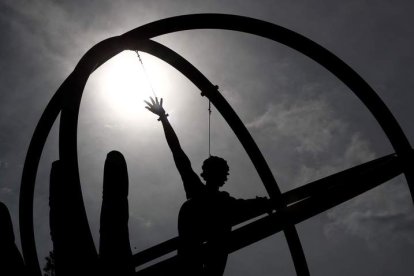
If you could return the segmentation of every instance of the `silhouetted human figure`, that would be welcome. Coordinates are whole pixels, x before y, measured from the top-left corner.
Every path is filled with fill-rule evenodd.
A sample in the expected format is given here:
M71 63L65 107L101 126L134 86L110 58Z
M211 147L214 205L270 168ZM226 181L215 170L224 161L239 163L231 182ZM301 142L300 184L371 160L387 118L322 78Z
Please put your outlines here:
M128 204L128 174L126 162L122 154L117 151L111 151L107 156L104 167L103 196L100 221L100 237L99 250L100 266L102 270L102 275L118 275L122 276L133 275L135 271L132 261L132 254L130 244L128 226L129 213Z
M226 161L219 157L211 156L203 162L201 177L205 180L205 185L193 170L189 159L182 149L177 136L167 118L167 115L162 105L164 100L150 98L151 102L146 102L148 110L159 116L158 120L162 122L167 142L172 152L176 166L181 176L186 194L187 200L180 209L178 221L178 230L180 238L180 243L178 254L182 261L183 268L182 275L206 275L210 276L223 275L228 255L227 241L232 226L250 218L263 214L272 210L269 200L265 198L259 198L247 200L233 198L226 192L218 190L226 183L229 172L229 168Z
M24 263L21 255L16 246L12 223L10 215L6 205L0 202L0 275L5 276L24 275Z

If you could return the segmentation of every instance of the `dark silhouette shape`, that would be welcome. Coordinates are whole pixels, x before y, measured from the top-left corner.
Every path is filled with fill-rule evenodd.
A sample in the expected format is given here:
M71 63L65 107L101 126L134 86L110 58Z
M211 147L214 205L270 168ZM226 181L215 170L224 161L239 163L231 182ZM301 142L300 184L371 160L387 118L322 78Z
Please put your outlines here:
M303 204L314 197L304 197L303 201L287 206L282 193L279 189L271 171L259 149L250 134L237 115L221 94L207 78L189 62L170 49L149 39L157 36L179 31L199 29L221 29L238 31L263 37L285 45L311 58L329 71L350 88L369 110L381 126L396 152L395 158L401 163L402 172L405 174L412 198L414 202L414 170L412 170L413 157L411 145L397 121L385 104L368 83L343 61L323 47L299 34L275 24L247 17L224 14L192 14L163 19L137 28L119 36L109 38L93 46L82 58L74 70L62 84L52 98L41 117L37 125L29 146L23 170L20 193L20 226L23 255L27 266L33 275L41 275L36 249L33 225L33 198L36 176L40 158L46 139L56 119L61 111L61 118L59 147L62 160L68 164L68 175L74 178L71 185L78 186L77 203L82 206L78 169L76 141L78 113L84 87L90 74L109 59L124 50L139 50L152 54L170 64L195 84L216 108L234 132L249 156L278 212L270 217L276 219L270 223L264 223L260 220L237 230L233 234L231 252L257 240L263 236L283 230L290 250L297 275L309 275L306 259L294 224L313 215L302 208ZM136 259L142 261L165 251L159 249L170 248L175 242L168 241L136 255ZM94 246L87 224L85 211L80 218L84 233L89 248ZM174 257L145 270L152 271L173 265ZM330 186L335 186L329 177L310 184L328 182L324 195L328 195L331 191ZM325 198L332 205L324 204L325 208L330 208L346 199L333 196L332 200ZM374 160L370 167L372 175L383 172ZM346 194L351 197L365 191L353 186L352 191ZM283 219L282 215L287 208L295 218ZM295 196L298 191L293 189L291 195ZM253 232L245 229L256 229ZM347 172L352 175L354 170Z
M380 185L403 172L402 165L402 160L394 154L391 154L352 168L296 188L283 194L282 199L284 203L289 206L283 210L264 217L257 220L232 231L229 236L228 246L228 252L231 253L277 233L281 231L289 224L296 224L301 222ZM178 246L178 238L174 238L134 255L135 265L138 266L144 263L157 258L174 251ZM175 256L139 271L137 275L164 275L172 271L178 271L179 261L177 256Z
M104 169L103 192L103 197L100 222L100 237L99 248L100 268L103 275L118 275L123 276L132 275L135 271L132 261L132 254L130 244L128 226L129 213L128 206L128 175L126 162L122 154L116 151L111 151L107 156Z
M193 170L189 159L180 146L178 138L168 120L161 100L150 98L151 103L147 102L147 109L157 115L163 126L167 142L172 152L175 163L182 179L187 199L180 210L178 221L178 230L180 238L178 253L181 259L182 275L203 275L214 276L223 274L227 262L228 248L227 244L232 226L243 221L243 218L249 217L253 214L257 216L266 212L270 213L272 209L269 200L265 198L258 198L249 200L235 199L226 192L218 191L225 183L229 174L229 168L226 161L219 157L211 156L203 162L201 176L205 181L205 186Z
M77 198L77 187L71 184L71 178L66 177L64 173L65 168L62 160L53 161L50 178L50 194L49 198L50 212L50 224L51 236L53 244L53 249L55 256L55 266L56 274L60 276L83 275L92 275L97 273L97 259L93 254L93 248L91 248L85 235L84 230L80 221L82 211L81 207L75 199Z
M5 276L24 275L25 271L24 264L22 257L16 246L15 242L15 238L11 219L9 211L4 203L0 202L0 275Z
M46 263L43 269L44 273L44 276L54 276L56 275L55 268L55 261L54 252L52 251L50 251L48 256L44 259L46 259Z

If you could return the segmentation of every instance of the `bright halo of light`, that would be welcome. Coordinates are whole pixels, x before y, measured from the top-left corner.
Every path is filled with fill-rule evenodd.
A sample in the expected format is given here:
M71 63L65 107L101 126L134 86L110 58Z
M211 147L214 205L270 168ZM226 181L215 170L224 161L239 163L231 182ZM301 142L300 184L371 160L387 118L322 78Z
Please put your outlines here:
M125 117L138 116L142 110L144 105L144 101L154 96L152 91L151 84L150 73L144 70L138 58L137 54L133 51L124 51L112 58L97 70L99 75L99 86L100 92L109 106L119 115ZM145 68L150 64L144 64Z

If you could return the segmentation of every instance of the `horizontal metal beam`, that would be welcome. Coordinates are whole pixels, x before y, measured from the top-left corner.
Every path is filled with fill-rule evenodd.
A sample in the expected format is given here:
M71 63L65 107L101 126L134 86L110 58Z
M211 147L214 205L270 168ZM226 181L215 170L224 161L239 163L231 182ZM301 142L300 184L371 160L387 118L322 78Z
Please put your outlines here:
M265 217L232 231L229 242L228 253L236 251L281 231L288 225L294 225L327 210L359 195L389 180L403 172L403 166L399 157L394 154L391 154L321 179L287 192L282 195L285 203L290 205L282 210ZM178 243L177 237L154 247L136 254L134 258L141 260L151 260L172 252L177 249ZM136 274L141 276L146 275L159 275L164 271L171 271L178 268L178 258L175 256L140 271ZM136 266L144 264L136 262Z

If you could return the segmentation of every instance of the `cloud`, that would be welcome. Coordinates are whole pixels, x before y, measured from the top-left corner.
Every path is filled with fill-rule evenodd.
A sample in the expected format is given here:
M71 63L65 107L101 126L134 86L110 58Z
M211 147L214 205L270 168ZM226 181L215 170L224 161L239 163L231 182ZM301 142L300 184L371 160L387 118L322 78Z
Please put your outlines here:
M334 239L338 236L338 232L345 232L365 240L371 248L376 248L379 246L388 246L398 244L409 244L414 245L414 215L412 211L412 205L406 184L401 181L401 176L344 204L335 208L327 213L329 222L325 225L325 233L329 239Z
M288 99L275 103L270 103L265 111L246 125L254 133L258 133L259 142L266 143L265 148L272 148L271 144L276 144L277 154L271 155L280 175L286 175L286 179L289 183L289 188L305 184L362 163L375 159L378 155L363 134L352 129L344 119L332 109L330 102L324 96L314 96L293 101ZM407 187L398 178L390 182L355 198L328 211L324 221L324 233L329 239L333 240L346 234L363 239L371 248L396 242L413 244L414 217ZM278 162L278 156L284 156ZM283 167L282 163L288 164Z
M9 163L6 161L0 160L0 169L7 169L9 167Z
M348 125L348 121L334 111L328 99L314 91L311 97L305 97L293 100L287 98L276 103L270 103L266 111L247 124L250 131L257 136L257 141L266 151L270 165L277 170L282 182L287 182L289 188L301 185L367 161L372 160L375 156L361 133L351 130ZM312 86L311 90L318 90L317 86Z
M307 183L324 177L325 176L332 174L365 162L373 159L377 156L370 148L369 143L361 137L360 133L354 133L347 144L342 145L341 154L337 154L329 157L329 160L325 161L326 165L320 165L313 163L306 163L301 166L296 181L299 184ZM328 152L332 152L334 149L327 147L323 149Z
M13 191L11 188L7 187L3 187L0 189L1 193L7 194L11 194Z
M253 121L247 124L247 128L257 129L261 129L267 132L275 139L281 139L278 137L288 137L293 138L294 148L297 152L319 153L329 147L333 140L335 134L343 133L346 127L344 123L337 119L332 119L332 113L327 102L320 98L296 101L293 103L284 102L275 104L271 103L265 113Z

